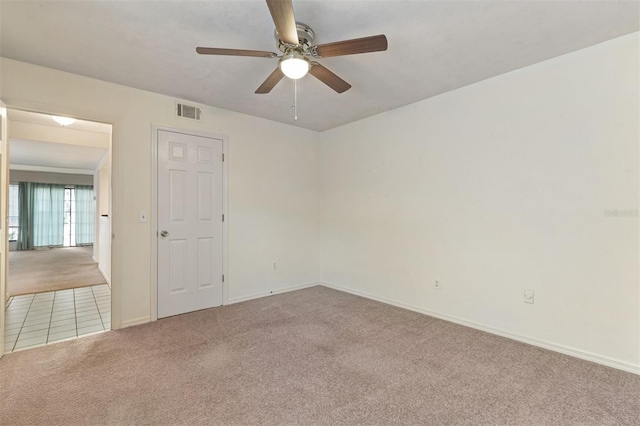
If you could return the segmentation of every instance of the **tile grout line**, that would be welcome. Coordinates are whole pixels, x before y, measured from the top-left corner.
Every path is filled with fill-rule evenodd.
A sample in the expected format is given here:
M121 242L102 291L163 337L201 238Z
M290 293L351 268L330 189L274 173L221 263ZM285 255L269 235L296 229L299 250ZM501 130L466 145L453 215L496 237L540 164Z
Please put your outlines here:
M49 343L49 336L51 328L51 324L53 316L53 313L55 304L56 294L57 296L57 291L54 291L54 294L51 306L51 311L48 328L47 331L47 337L45 341L45 345Z
M74 311L75 329L76 338L79 337L78 332L77 308L76 305L76 290L74 287L73 292Z
M14 351L20 337L23 328L31 308L35 299L35 293L32 298L24 318L20 327L20 330L17 336L12 348L10 352Z
M44 343L37 343L20 349L26 349L46 345L51 321L51 313L47 325L47 335L45 338ZM42 301L38 303L46 303L52 311L53 309L53 298L49 304L47 300ZM43 292L41 293L35 293L30 308L31 309L36 301L35 299L38 294L49 293L47 292ZM16 341L16 347L20 338L20 334ZM39 336L35 336L31 338L35 338ZM54 293L54 299L55 297L55 291ZM20 333L22 335L22 329ZM29 309L29 313L31 312ZM23 326L22 328L24 328L24 324ZM26 317L25 322L26 324ZM28 313L27 316L28 319Z
M95 305L99 315L102 325L103 331L106 331L106 329L104 325L104 321L103 321L101 312L97 302L93 288L93 286L91 286L91 291Z
M9 308L14 299L14 296L11 296L8 301L5 308L5 331L4 329L5 337L5 347L6 345L6 339L7 331L8 331L6 327L6 315ZM4 351L6 353L10 353L13 351L13 347L15 347L15 341L10 352ZM16 340L17 342L17 338L18 336L16 336ZM26 316L25 314L25 318L26 320ZM23 322L24 324L24 319ZM18 334L19 335L19 331Z

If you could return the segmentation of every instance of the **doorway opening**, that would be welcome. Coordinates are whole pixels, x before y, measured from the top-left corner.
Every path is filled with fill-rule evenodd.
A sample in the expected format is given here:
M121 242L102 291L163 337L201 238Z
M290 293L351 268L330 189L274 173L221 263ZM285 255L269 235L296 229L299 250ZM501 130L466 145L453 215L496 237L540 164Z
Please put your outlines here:
M8 276L5 294L5 308L4 353L17 351L111 330L111 220L111 153L112 125L78 119L63 125L56 122L51 115L10 109L7 115L9 172L7 233L9 241Z

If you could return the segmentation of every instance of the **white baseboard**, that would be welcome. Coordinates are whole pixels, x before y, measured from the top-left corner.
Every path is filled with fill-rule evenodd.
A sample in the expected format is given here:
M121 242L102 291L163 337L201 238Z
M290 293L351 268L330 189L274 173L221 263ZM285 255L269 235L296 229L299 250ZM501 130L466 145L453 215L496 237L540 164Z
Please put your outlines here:
M110 289L111 287L111 283L110 279L107 275L103 269L101 265L98 265L98 268L101 273L103 276L109 287Z
M146 316L144 317L140 317L124 321L122 321L120 325L120 329L143 324L147 323L151 321L150 316Z
M510 332L463 319L436 312L426 309L393 300L380 297L356 290L326 282L320 282L319 284L329 288L345 292L380 302L416 312L458 324L525 343L578 358L607 366L639 375L640 375L640 365L636 365L565 346Z
M322 284L318 282L311 282L288 287L276 290L265 292L257 293L252 295L239 297L235 298L231 298L227 301L226 305L238 303L251 300L269 296L288 292L316 286Z

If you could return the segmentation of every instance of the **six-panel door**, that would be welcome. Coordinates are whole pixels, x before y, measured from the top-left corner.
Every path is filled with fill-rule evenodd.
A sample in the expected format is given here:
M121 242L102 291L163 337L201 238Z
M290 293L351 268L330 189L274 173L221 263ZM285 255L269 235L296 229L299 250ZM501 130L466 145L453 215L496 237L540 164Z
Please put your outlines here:
M165 317L222 305L222 276L223 272L222 245L222 159L223 145L222 140L173 132L158 129L158 318Z

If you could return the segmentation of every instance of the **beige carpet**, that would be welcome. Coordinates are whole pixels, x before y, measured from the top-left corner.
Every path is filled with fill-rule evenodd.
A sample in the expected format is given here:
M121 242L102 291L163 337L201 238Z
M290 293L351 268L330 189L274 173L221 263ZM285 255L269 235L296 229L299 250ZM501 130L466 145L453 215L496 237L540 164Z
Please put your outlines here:
M640 376L627 373L322 287L312 288L166 319L149 324L6 355L0 362L0 423L8 425L192 425L217 424L242 425L572 425L640 425Z
M39 250L9 251L9 270L8 293L12 296L73 288L106 283L105 279L98 269L98 264L93 261L92 254L93 247L67 247Z

